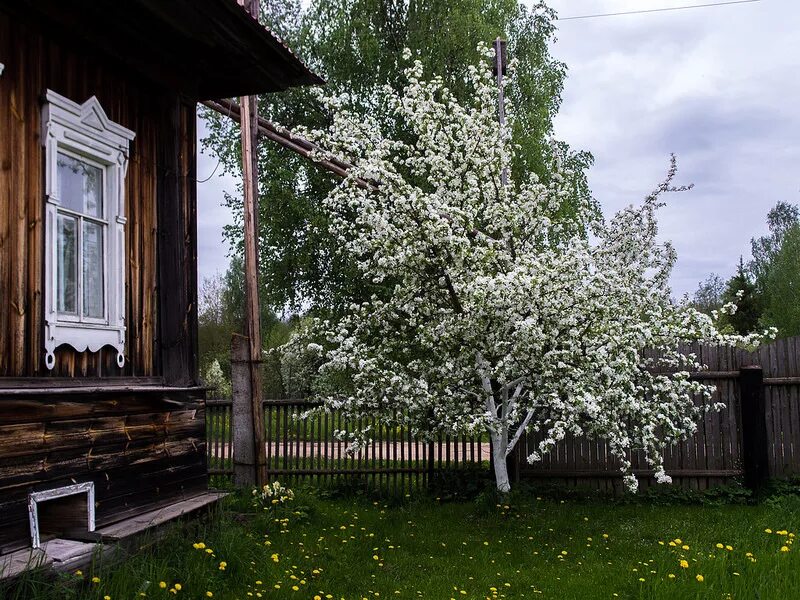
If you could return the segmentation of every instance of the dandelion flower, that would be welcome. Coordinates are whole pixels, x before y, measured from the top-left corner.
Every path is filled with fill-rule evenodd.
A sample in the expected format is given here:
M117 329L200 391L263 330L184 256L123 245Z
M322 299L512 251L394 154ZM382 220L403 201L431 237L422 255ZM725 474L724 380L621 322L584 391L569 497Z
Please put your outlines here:
M179 583L175 583L173 587L178 591L180 591L182 589L182 585Z
M686 559L681 559L679 563L680 567L686 569L689 567L688 561L684 560Z
M696 575L696 580L699 582L703 582L704 580L704 579L703 575L699 574Z
M96 584L100 582L101 580L99 577L95 576L91 578L91 582Z
M162 581L160 581L159 584L158 584L161 589L166 589L167 585L166 582Z
M725 548L723 547L725 546L721 543L717 543L716 546L716 548L721 549Z
M788 546L783 545L780 549L781 552L789 552L789 550Z

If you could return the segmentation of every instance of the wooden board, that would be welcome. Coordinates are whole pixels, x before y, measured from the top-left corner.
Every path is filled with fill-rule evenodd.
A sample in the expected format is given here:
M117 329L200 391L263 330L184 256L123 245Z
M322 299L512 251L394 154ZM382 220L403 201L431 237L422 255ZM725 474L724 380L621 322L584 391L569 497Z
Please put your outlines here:
M195 104L142 79L106 55L90 52L70 38L69 43L45 33L31 22L18 22L0 8L0 52L5 68L0 85L0 236L0 377L63 376L67 377L150 376L160 375L160 351L183 354L180 377L170 376L170 382L194 380L196 353L196 202ZM48 88L80 104L95 95L111 120L134 131L125 186L126 240L126 366L118 369L113 351L78 352L65 345L56 350L56 365L50 372L45 368L42 336L43 326L44 231L43 150L40 140L42 96ZM166 247L175 244L181 251L170 265L170 278L159 277L159 264L171 255ZM168 327L159 313L164 304L171 304L169 325L180 332L165 339L159 326ZM173 106L172 119L165 119L165 104ZM159 194L167 189L175 190L165 202Z

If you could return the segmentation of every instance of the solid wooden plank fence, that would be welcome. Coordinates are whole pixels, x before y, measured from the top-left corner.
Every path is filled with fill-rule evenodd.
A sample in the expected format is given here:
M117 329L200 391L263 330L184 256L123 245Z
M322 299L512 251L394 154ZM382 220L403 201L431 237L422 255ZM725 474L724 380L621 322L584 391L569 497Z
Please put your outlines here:
M783 477L800 473L800 337L776 340L752 353L731 348L694 345L683 347L682 352L694 352L709 369L691 376L717 387L709 404L721 402L726 405L722 411L705 413L693 438L666 450L664 467L675 483L685 488L702 490L741 477L754 488L767 477ZM606 441L567 437L539 462L530 465L525 458L536 449L541 435L531 434L516 448L517 478L548 480L570 486L583 486L612 491L621 490L622 482L618 461L610 456ZM629 457L642 487L655 484L642 452L632 452ZM695 397L698 406L703 400Z
M739 478L755 488L767 478L800 474L800 336L776 341L752 353L729 348L687 346L683 351L696 353L709 369L692 376L717 387L710 403L723 402L726 406L720 411L706 413L698 425L697 433L690 439L667 450L665 454L666 471L680 487L701 490ZM295 482L302 479L325 485L343 477L358 481L370 489L398 492L426 485L436 474L453 469L489 468L490 450L487 440L443 437L431 443L415 439L407 428L392 428L373 419L374 440L355 456L345 453L346 444L333 436L336 430L350 431L351 426L338 413L323 413L305 421L295 418L314 405L307 399L265 401L265 431L268 477ZM512 476L518 479L531 479L611 491L622 490L622 480L617 461L609 455L606 442L567 437L539 462L528 465L526 458L540 440L534 433L522 438L512 458ZM209 399L206 412L209 470L212 480L231 479L234 471L232 451L232 401ZM630 459L643 488L654 483L641 452L632 452Z

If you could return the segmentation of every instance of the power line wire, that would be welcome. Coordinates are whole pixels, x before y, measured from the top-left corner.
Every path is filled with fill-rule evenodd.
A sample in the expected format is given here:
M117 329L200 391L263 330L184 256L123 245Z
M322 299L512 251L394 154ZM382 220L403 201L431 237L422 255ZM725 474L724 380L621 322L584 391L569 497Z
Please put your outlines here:
M561 21L608 17L628 15L664 12L691 9L715 7L729 5L751 3L759 2L762 0L730 0L730 1L672 7L668 7L653 9L648 9L629 11L610 13L590 14L557 18L556 21Z

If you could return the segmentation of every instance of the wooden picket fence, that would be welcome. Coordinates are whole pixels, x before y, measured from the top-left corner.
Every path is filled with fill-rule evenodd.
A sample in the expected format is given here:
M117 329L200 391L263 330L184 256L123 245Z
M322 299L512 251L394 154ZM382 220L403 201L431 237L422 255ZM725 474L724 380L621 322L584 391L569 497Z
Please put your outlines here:
M692 438L667 450L665 457L666 470L677 486L701 490L742 477L756 483L767 477L783 477L800 473L800 336L776 341L752 353L724 347L687 346L683 351L696 353L709 369L692 376L716 387L710 403L723 402L726 408L706 413ZM346 444L333 435L336 430L349 431L354 426L337 413L323 413L308 420L298 419L299 415L315 405L307 399L265 400L267 476L294 483L301 480L323 485L345 478L374 490L396 493L426 486L435 476L452 470L463 471L490 468L490 446L487 439L441 437L433 442L416 439L406 427L392 428L376 419L358 424L359 428L371 424L374 432L372 443L354 456L345 451ZM539 438L532 433L520 440L512 462L512 478L552 482L569 486L584 486L612 492L623 489L618 461L609 455L607 442L567 437L539 462L530 465L525 458L536 448ZM232 403L230 399L208 400L206 414L209 472L213 483L231 479L234 471L232 451ZM641 451L630 454L634 470L643 488L654 483Z
M318 485L328 485L345 479L370 491L394 495L425 487L442 471L465 471L484 467L489 458L489 443L466 436L440 436L434 440L420 440L405 426L392 427L375 418L351 422L338 412L325 412L303 419L301 415L319 404L306 399L280 399L264 401L264 413L267 477L294 485L301 480ZM232 400L208 400L206 409L209 473L214 484L231 480L234 472L232 449ZM357 453L347 453L347 444L335 432L352 430L371 427L371 441Z

